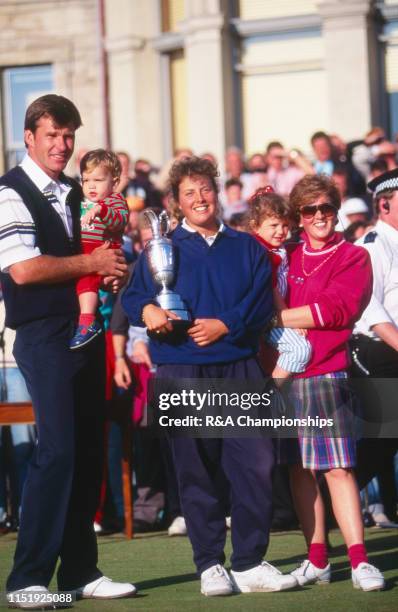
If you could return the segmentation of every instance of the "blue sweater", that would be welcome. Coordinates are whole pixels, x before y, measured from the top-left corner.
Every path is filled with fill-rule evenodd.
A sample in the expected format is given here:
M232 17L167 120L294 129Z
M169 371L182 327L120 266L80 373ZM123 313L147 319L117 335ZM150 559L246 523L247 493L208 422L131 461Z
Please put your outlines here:
M222 320L229 329L229 333L216 342L201 348L188 336L178 343L172 342L165 334L159 341L150 339L150 353L154 364L204 364L232 362L252 356L257 352L260 332L272 316L273 308L270 265L265 249L250 235L227 228L219 234L211 246L197 233L192 233L179 226L171 233L176 258L176 280L173 288L185 302L193 318L216 318ZM155 297L161 289L156 286L149 271L145 255L143 253L137 262L133 277L122 298L122 304L132 325L143 326L142 313L144 306L151 303L156 304Z

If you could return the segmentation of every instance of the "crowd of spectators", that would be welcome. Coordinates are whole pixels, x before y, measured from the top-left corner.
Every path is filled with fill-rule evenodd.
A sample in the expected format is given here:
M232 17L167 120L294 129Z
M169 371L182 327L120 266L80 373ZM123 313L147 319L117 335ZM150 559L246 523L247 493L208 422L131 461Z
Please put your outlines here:
M219 188L220 216L227 223L235 227L242 227L242 214L246 212L248 200L258 188L270 185L277 194L287 197L297 182L306 174L325 174L333 177L343 200L337 229L346 233L346 240L355 241L370 227L373 217L371 197L366 188L367 183L384 172L397 167L398 144L388 140L383 129L374 126L363 138L347 143L340 136L322 131L315 132L310 139L311 153L307 154L294 148L290 149L277 140L266 144L263 151L258 151L246 158L241 149L235 146L227 148L224 160L217 160L212 153L207 152L200 156L209 160L220 168ZM130 222L127 234L134 241L138 226L138 213L146 207L165 207L174 217L176 212L167 190L167 177L169 169L174 161L199 152L186 148L175 151L174 157L159 168L144 159L131 160L126 152L118 152L123 170L119 189L127 199L130 211Z
M248 231L246 220L249 199L260 187L271 186L276 194L287 197L300 179L305 175L324 174L332 177L339 191L342 201L337 229L343 232L347 241L354 242L372 229L375 219L371 198L366 189L366 183L387 171L398 167L398 143L388 140L383 129L375 126L361 139L346 143L339 135L316 131L310 139L311 156L296 149L290 149L278 141L268 142L262 151L254 152L248 159L237 146L228 148L224 160L217 160L209 151L202 156L220 167L219 189L219 214L224 223L240 230ZM120 465L122 452L120 431L113 406L121 403L131 411L135 432L133 445L136 495L135 516L137 530L149 530L170 525L169 535L177 535L187 533L181 514L172 463L167 449L160 444L146 438L144 432L146 396L143 382L153 375L154 370L147 347L147 339L140 329L129 327L118 302L115 307L102 295L102 313L109 331L108 378L113 380L109 393L110 418L108 464L104 480L104 493L101 506L96 518L98 531L104 533L124 527L123 504ZM129 209L129 221L124 237L124 250L126 258L132 267L151 235L142 212L149 207L158 212L164 208L168 211L173 227L181 220L181 215L168 190L166 177L174 160L201 153L187 148L176 151L174 157L161 168L155 168L149 160L138 158L133 161L125 151L117 152L122 168L122 173L117 190L125 196ZM11 476L17 468L23 474L24 468L19 465L17 442L3 427L0 431L0 466L6 466L0 473L0 528L3 532L17 528L22 483ZM276 470L274 527L297 527L297 521L290 498L286 476L281 467ZM76 153L76 165L88 150L82 149ZM114 358L121 353L122 359Z

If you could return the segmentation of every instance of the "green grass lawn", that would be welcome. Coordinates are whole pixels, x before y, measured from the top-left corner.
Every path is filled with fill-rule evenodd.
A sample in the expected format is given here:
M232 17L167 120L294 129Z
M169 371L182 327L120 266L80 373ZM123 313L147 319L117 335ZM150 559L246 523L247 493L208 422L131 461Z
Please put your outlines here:
M393 612L398 611L398 533L391 530L368 529L366 539L370 560L383 571L387 580L386 591L365 593L353 589L344 545L338 531L331 531L333 581L330 585L322 586L315 585L288 592L243 594L224 598L206 598L201 595L192 560L191 549L187 538L170 538L164 533L139 536L129 542L120 535L99 538L99 566L106 575L121 581L133 581L140 591L134 599L114 600L101 602L90 600L78 601L74 608L83 612L119 612L135 610L155 611L242 610L249 612L253 610L263 610L267 612L301 611L306 612L327 611ZM285 573L293 569L303 557L304 544L301 532L273 533L266 559ZM9 570L16 540L15 533L0 537L0 590L4 588L4 583ZM226 553L230 554L231 546L228 538ZM50 588L56 590L53 582Z

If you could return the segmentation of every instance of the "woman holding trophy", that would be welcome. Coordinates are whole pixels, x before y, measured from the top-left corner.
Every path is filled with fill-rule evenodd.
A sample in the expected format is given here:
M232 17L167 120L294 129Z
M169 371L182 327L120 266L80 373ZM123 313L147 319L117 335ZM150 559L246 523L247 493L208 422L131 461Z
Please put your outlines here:
M264 375L256 359L260 332L273 315L270 266L264 249L250 236L224 226L218 219L217 170L210 161L191 156L175 163L171 169L169 177L173 197L185 217L168 238L161 238L161 232L153 221L154 238L145 255L138 260L133 278L124 295L123 304L132 325L146 325L150 336L151 360L158 366L157 376L168 379L188 378L193 379L262 379ZM234 592L278 591L294 587L297 583L294 577L285 575L263 560L268 544L271 519L272 470L274 462L273 444L271 438L201 438L175 437L170 439L179 486L180 498L197 569L201 579L201 592L207 596L228 595ZM229 483L231 507L233 553L231 559L232 570L229 574L224 567L225 523L225 500L216 480L221 471ZM159 285L164 286L159 296Z

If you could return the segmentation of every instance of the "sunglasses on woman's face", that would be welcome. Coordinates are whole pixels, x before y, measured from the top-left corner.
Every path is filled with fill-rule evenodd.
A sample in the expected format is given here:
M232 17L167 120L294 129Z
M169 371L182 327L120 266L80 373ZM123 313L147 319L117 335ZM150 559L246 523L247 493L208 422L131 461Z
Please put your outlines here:
M333 204L329 203L324 203L317 205L305 205L300 208L300 213L304 219L309 219L314 217L319 210L323 216L329 217L333 216L337 214L337 208Z

